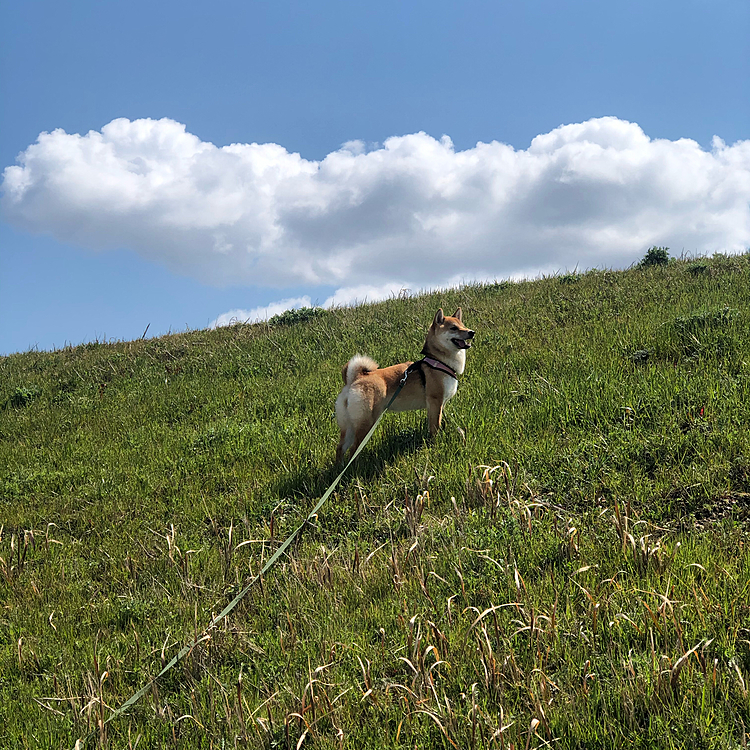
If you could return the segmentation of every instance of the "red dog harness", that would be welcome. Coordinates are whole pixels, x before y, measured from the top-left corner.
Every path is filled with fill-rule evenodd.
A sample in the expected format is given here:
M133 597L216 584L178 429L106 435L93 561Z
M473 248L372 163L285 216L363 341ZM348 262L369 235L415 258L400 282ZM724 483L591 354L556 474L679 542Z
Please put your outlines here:
M422 366L426 365L431 368L438 370L447 374L458 381L458 377L455 371L449 366L441 361L429 356L425 356L422 360L417 361L408 366L401 382L405 383L410 372L418 371L424 384L424 374L422 371Z
M420 361L433 369L435 369L444 372L457 380L458 378L456 372L448 365L438 360L431 357L426 356Z

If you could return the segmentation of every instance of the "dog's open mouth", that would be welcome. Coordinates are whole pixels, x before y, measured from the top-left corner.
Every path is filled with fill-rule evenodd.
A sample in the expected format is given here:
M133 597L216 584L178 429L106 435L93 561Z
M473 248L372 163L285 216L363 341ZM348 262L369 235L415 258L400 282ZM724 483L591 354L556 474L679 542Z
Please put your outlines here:
M451 341L457 348L462 349L468 349L471 345L471 341L458 338L452 338Z

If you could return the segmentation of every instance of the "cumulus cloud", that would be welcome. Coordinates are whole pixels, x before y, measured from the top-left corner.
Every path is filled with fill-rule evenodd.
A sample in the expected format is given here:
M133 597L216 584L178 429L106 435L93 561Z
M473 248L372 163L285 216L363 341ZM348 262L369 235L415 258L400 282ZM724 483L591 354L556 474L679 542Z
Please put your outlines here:
M402 295L408 295L417 290L411 289L407 283L398 281L377 285L360 284L360 285L340 288L325 300L322 307L342 307L367 302L374 302Z
M248 284L278 287L339 287L330 304L399 293L400 288L437 287L474 279L517 277L575 267L627 266L654 243L691 253L738 252L750 246L750 140L727 145L716 137L709 151L688 140L650 139L637 124L607 117L561 127L535 138L526 151L495 141L457 152L447 135L438 140L423 133L390 138L381 145L351 141L319 161L310 161L275 144L234 144L220 148L199 139L174 120L116 120L89 134L42 133L4 173L2 207L5 218L17 226L95 249L128 247L179 272L216 284Z
M311 306L311 300L309 296L285 299L248 310L234 309L220 315L210 324L210 328L232 325L238 323L254 323L267 320L288 310Z
M327 298L320 306L326 308L349 306L367 302L375 302L401 295L410 295L413 291L403 284L398 282L391 282L378 286L364 285L340 288ZM231 325L238 323L252 323L267 320L272 317L288 310L311 306L312 302L310 297L306 295L301 297L284 299L270 304L264 307L257 307L250 310L237 309L229 311L220 315L210 324L210 328Z

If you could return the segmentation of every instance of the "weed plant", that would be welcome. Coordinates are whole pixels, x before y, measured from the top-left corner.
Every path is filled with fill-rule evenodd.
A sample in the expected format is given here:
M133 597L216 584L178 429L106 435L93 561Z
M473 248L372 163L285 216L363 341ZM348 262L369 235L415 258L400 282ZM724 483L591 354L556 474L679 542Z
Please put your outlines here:
M644 268L656 266L664 266L668 265L670 260L668 250L670 248L653 246L647 252L644 257L640 262L640 266Z
M130 342L96 342L49 353L35 351L0 358L0 748L138 747L225 748L714 748L746 747L750 721L750 341L750 256L715 258L465 288L351 308L286 315L274 324L242 325ZM426 329L438 305L452 312L459 304L477 336L442 432L430 443L421 413L389 415L328 504L287 554L221 625L200 638L205 626L289 534L337 474L332 462L337 438L333 409L343 363L356 352L368 353L384 365L418 357ZM123 716L103 725L107 717L196 635L200 643Z

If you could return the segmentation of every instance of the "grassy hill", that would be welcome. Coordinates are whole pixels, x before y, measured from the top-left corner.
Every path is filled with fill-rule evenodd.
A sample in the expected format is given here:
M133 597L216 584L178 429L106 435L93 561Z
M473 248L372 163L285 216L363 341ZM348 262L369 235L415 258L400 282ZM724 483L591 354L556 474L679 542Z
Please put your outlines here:
M49 353L33 352L0 358L0 748L72 748L78 738L105 747L435 748L746 747L750 724L750 256L717 257L618 272L595 271L527 282L476 286L348 309L287 314L270 325L243 325L130 342L88 344ZM369 353L383 365L418 357L426 329L438 305L451 312L460 304L477 337L441 434L429 443L422 413L389 415L313 525L232 614L128 712L101 729L97 724L141 687L249 581L335 477L333 458L337 437L333 408L343 363L355 352Z

